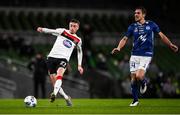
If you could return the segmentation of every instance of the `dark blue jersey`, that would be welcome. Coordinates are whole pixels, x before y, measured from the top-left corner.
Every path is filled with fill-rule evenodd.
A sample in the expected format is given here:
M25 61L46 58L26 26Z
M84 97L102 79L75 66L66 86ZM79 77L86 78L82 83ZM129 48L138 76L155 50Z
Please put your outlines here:
M159 33L160 31L160 30L157 24L152 21L147 21L143 24L138 23L140 22L136 22L132 24L129 26L127 31L125 35L125 36L129 38L129 37L133 36L134 38L133 42L132 55L143 56L151 56L153 55L154 43L154 33Z

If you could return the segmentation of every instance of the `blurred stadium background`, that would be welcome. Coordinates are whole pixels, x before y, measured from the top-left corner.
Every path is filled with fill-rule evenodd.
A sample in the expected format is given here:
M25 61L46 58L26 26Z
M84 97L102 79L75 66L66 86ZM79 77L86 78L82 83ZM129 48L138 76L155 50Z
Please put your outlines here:
M179 27L180 23L179 6L176 1L168 0L144 1L146 0L115 0L111 1L97 0L85 1L87 0L1 0L0 3L0 98L23 98L28 95L33 95L33 73L27 69L27 65L36 52L41 51L45 56L49 52L55 39L50 35L40 34L35 30L39 26L53 28L63 27L67 28L69 20L73 18L80 20L81 24L80 30L77 34L83 38L84 59L83 63L85 70L85 74L81 77L77 71L77 63L76 52L73 53L68 70L66 73L63 83L64 90L74 98L130 98L130 87L128 61L130 55L131 45L131 40L129 40L128 44L120 54L113 56L110 55L112 48L117 46L119 40L123 35L129 24L133 22L133 11L136 6L142 5L146 7L148 13L146 18L155 21L160 27L163 32L175 43L180 47L180 32ZM180 57L179 52L175 54L166 46L156 36L155 43L155 54L147 74L149 85L147 93L142 97L151 98L180 98ZM46 95L47 99L51 89L51 85L47 76L46 89ZM39 91L40 96L37 98L41 98L41 91Z

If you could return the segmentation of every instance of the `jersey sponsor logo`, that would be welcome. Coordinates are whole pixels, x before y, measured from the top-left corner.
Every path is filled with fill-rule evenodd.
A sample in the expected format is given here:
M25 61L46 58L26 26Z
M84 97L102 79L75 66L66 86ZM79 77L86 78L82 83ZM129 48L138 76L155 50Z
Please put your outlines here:
M72 45L71 41L67 40L64 40L63 43L64 46L68 48L71 48L72 46Z
M143 42L145 42L147 38L146 39L146 34L144 35L139 36L139 38L137 38Z

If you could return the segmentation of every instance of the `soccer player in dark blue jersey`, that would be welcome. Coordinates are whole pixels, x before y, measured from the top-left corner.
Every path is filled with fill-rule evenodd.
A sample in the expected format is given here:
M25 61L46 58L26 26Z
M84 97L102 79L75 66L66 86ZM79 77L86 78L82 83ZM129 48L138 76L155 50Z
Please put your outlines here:
M132 106L136 106L139 104L138 99L138 90L137 81L140 81L141 85L140 89L140 93L144 94L147 88L146 84L146 80L144 78L146 70L148 66L151 61L153 55L154 41L154 33L160 34L159 35L161 40L167 45L175 52L179 51L178 50L178 47L172 43L166 35L161 32L158 26L155 22L147 20L145 20L146 13L146 9L143 7L139 7L135 9L135 13L134 15L135 19L135 23L131 24L128 28L127 32L126 32L124 37L120 40L118 47L113 49L112 52L112 54L119 52L125 45L129 37L133 36L133 46L131 55L129 63L130 64L131 80L131 89L133 98L133 102L129 105Z

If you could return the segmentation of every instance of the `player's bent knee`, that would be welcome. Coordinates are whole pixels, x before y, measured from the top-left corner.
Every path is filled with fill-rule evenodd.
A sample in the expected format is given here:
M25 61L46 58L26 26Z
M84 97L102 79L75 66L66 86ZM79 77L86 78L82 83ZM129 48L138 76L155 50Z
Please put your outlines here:
M144 74L140 75L138 75L137 74L136 79L141 80L144 78Z
M136 79L140 80L144 78L145 72L145 71L141 69L137 71L136 75Z

